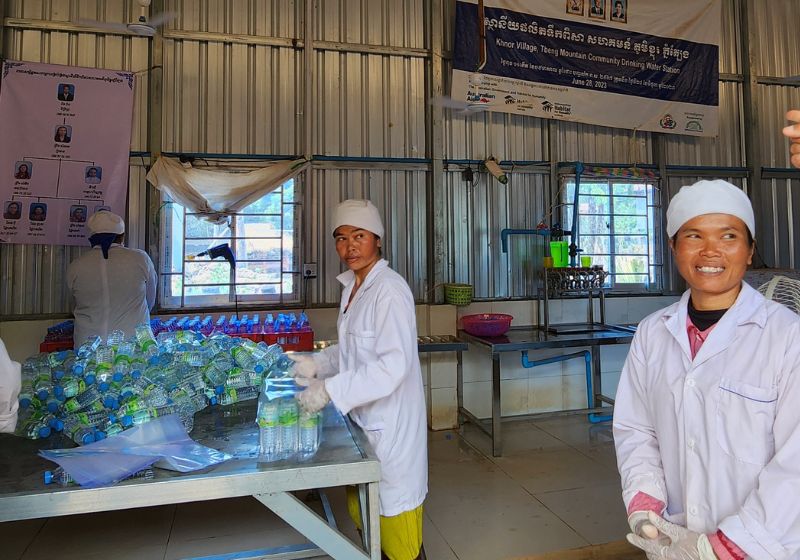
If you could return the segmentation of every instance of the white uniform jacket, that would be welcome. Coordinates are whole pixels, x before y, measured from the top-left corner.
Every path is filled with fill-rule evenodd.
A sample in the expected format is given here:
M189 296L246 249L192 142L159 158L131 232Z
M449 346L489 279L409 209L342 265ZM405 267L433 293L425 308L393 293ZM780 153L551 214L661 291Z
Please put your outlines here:
M149 311L155 302L157 277L151 260L145 252L137 249L130 249L113 243L108 252L109 258L105 260L99 246L94 247L69 265L67 272L67 281L74 300L74 343L77 348L87 337L98 335L104 338L113 330L122 330L128 338L134 334L135 327L150 320Z
M643 319L633 340L616 396L613 429L625 505L640 491L666 502L666 518L695 531L708 533L720 529L755 560L800 559L800 317L782 305L769 301L744 282L736 302L722 317L692 361L686 326L689 291L680 301Z
M387 261L380 259L368 274L347 309L347 304L355 283L354 273L348 270L337 278L344 286L337 325L339 342L314 356L321 378L336 373L325 380L326 389L336 407L363 428L381 464L380 499L380 515L393 516L414 509L423 503L427 490L427 431L425 398L418 352L415 307L411 292L404 279L389 267Z
M11 359L2 340L0 340L0 433L13 433L16 427L18 411L18 399L21 388L21 365L17 362Z

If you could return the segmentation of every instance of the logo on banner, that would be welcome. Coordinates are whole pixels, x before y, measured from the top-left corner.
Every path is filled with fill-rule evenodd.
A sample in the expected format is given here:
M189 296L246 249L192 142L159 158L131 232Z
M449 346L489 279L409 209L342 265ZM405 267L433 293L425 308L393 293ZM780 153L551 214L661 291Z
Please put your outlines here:
M686 123L685 128L686 131L695 132L702 132L703 130L702 123L697 120L691 120Z
M673 118L670 114L666 114L660 119L659 123L660 127L666 129L672 129L676 128L677 124Z
M553 104L547 100L546 100L541 103L543 111L550 113L553 111Z

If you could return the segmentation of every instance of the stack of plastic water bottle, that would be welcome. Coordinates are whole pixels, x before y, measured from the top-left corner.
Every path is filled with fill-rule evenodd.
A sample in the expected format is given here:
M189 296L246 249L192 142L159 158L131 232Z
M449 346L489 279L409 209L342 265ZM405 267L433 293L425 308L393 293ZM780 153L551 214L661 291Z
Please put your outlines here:
M135 425L169 414L177 414L188 431L192 430L194 413L212 404L225 405L258 398L263 379L270 377L285 377L290 361L279 346L218 334L207 336L195 330L164 330L155 337L149 325L140 325L130 337L119 331L112 332L104 342L99 336L88 339L75 350L37 354L23 364L23 384L19 399L21 408L17 434L31 439L46 438L53 432L63 431L69 438L81 445L112 436Z
M265 462L297 458L303 459L313 456L319 448L321 432L321 412L310 413L299 408L295 398L296 390L293 380L286 378L266 378L259 401L256 421L259 427L260 459Z

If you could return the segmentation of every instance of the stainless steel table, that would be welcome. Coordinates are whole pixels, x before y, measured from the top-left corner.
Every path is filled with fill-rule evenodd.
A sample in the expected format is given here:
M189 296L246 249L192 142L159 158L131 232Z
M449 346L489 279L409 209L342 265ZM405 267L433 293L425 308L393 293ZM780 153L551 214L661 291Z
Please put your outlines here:
M236 559L254 558L289 559L318 557L327 554L336 559L380 559L378 483L380 476L379 463L361 431L330 406L325 409L323 424L323 439L316 455L306 461L258 462L258 429L254 423L256 400L231 406L207 408L195 415L195 426L191 434L196 441L233 455L234 459L213 467L192 473L179 473L157 469L154 480L123 482L109 487L93 488L45 486L42 473L56 465L36 455L39 449L71 446L58 437L34 442L0 433L0 522L246 496L253 496L314 543L266 550L248 551L235 555ZM364 551L356 546L336 529L331 517L326 521L293 495L292 491L326 488L343 485L357 485L361 496L364 533Z
M501 387L500 354L505 352L584 347L590 348L592 365L592 391L588 392L589 407L584 409L513 416L513 419L543 417L565 414L593 413L602 411L607 412L609 408L600 408L602 402L613 406L615 400L602 394L601 383L601 368L599 347L605 345L626 344L631 342L635 329L631 327L618 327L608 326L603 330L570 334L553 334L535 327L512 327L506 335L498 337L481 337L472 335L464 331L459 331L459 338L468 343L487 350L492 356L492 408L491 429L486 428L484 420L480 419L463 407L463 375L459 369L457 380L457 401L459 424L465 419L473 423L490 436L492 440L493 456L502 456L501 423L503 419L501 412Z

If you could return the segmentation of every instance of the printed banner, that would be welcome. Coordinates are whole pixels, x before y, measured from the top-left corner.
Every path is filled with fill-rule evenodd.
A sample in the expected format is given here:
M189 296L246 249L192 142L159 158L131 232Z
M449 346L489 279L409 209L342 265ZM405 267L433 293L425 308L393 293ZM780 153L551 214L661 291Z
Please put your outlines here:
M128 183L129 155L132 120L134 74L129 72L12 61L4 61L0 86L0 118L4 132L0 137L0 202L3 214L0 224L0 243L87 245L86 218L99 209L109 209L124 216Z
M453 58L452 100L465 103L465 111L491 110L632 129L701 136L718 135L719 42L721 21L720 0L591 0L485 0L481 21L477 0L457 0L456 7L455 40Z

